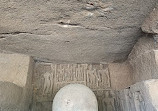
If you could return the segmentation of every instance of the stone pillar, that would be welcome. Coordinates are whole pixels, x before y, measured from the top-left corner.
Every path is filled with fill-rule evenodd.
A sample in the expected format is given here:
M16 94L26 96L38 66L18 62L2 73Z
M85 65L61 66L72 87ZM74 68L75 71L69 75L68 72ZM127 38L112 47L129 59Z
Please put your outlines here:
M130 55L129 56L129 60L131 65L133 69L133 78L134 82L139 82L144 80L153 79L158 79L158 45L155 40L151 37L144 37L140 39L134 47Z
M4 110L2 111L29 111L30 103L31 105L32 91L32 83L31 85L32 79L32 74L34 63L31 57L23 55L17 54L12 54L0 53L0 99L1 97L0 104L0 108Z

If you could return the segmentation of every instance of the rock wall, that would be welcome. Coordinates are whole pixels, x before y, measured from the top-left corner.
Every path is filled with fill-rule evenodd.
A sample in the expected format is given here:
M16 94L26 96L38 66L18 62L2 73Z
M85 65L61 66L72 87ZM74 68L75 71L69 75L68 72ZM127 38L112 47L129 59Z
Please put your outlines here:
M83 84L91 88L97 97L99 107L99 111L149 111L149 109L152 111L156 111L153 106L157 103L156 94L152 93L154 90L156 93L156 86L157 82L147 82L137 83L145 80L157 78L158 77L157 70L158 72L157 65L158 61L157 54L157 45L156 41L152 38L146 37L142 37L137 43L134 47L127 61L121 63L99 64L57 64L40 62L36 62L34 67L34 61L30 57L22 55L16 54L1 54L0 63L1 61L1 76L0 80L3 80L6 85L4 87L10 87L10 89L19 89L12 91L19 95L15 100L16 105L11 101L5 103L9 103L8 107L1 105L1 109L4 111L32 111L51 111L53 99L58 90L68 84L73 83L78 83ZM6 88L2 88L7 90L6 92L10 92L10 90ZM13 101L11 94L10 96L6 95ZM150 101L146 101L151 97ZM5 92L5 90L0 91ZM115 93L116 89L118 91ZM33 92L33 97L31 96ZM32 72L34 68L34 72Z
M0 0L0 14L1 12L0 21L0 50L6 50L21 53L34 56L41 58L47 59L58 62L81 63L94 63L107 62L122 61L126 59L136 41L141 34L140 26L145 18L153 8L158 1L158 0L68 0L28 0Z
M135 84L126 89L119 91L116 93L117 99L116 97L116 102L115 106L117 110L115 111L158 111L158 97L157 93L158 89L158 80L156 79L151 79L153 80L148 80L141 82Z
M142 29L146 34L141 38L138 41L134 47L130 55L129 56L129 60L133 68L133 78L134 82L139 82L144 80L153 79L158 79L158 44L158 24L158 5L157 5L150 14L145 20L141 27Z
M20 111L31 111L32 105L32 96L33 92L32 79L33 71L34 67L35 63L34 65L34 60L30 57L29 59L30 61L28 65L29 69L27 73L27 80L25 86L24 88L23 86L23 92L22 101L21 102L23 103L22 108L25 109Z
M144 80L153 79L158 79L158 73L157 75L158 69L158 49L158 26L157 28L158 24L158 6L156 6L150 14L145 20L141 27L142 29L146 34L141 38L138 41L134 47L130 55L129 56L129 61L131 65L133 68L133 78L134 82L139 82Z
M96 2L92 0L91 2L85 2L84 0L72 1L55 2L47 0L42 0L37 3L33 1L28 2L19 0L19 2L15 1L16 0L10 1L5 0L2 5L2 15L6 15L12 11L14 12L8 16L2 16L1 21L2 25L0 35L0 50L8 50L21 53L33 55L36 59L43 60L47 59L55 62L53 63L93 63L121 61L125 59L136 40L142 33L139 27L145 17L146 16L158 0L133 0L113 1L105 0L105 2ZM99 111L158 111L158 97L156 92L158 92L158 23L158 9L156 6L153 10L142 26L142 30L146 33L143 37L138 40L127 60L122 63L96 64L58 64L38 62L35 65L33 60L28 56L16 54L8 54L0 53L0 110L5 111L52 111L52 102L57 91L66 85L72 83L78 83L83 84L91 88L97 97L99 107ZM64 12L60 9L60 5L65 6ZM18 6L21 14L17 14L16 10ZM101 8L92 9L96 6ZM32 15L32 11L37 13ZM27 12L26 15L22 16L25 12ZM11 26L10 23L16 24ZM61 10L62 14L58 14ZM42 14L46 14L46 18ZM38 9L41 8L41 13ZM50 17L55 15L55 18ZM103 19L104 16L107 19ZM94 24L91 24L93 20ZM33 6L36 4L37 7Z
M43 63L36 63L35 67L35 71L33 77L34 90L33 99L33 110L37 111L41 111L45 110L48 111L52 111L51 107L53 99L55 95L59 89L70 83L76 83L83 84L91 88L97 97L99 106L99 111L114 111L114 94L111 87L111 83L109 70L107 64L61 64Z
M158 61L158 45L156 41L152 37L148 36L149 37L142 37L137 43L133 49L130 55L129 56L129 61L133 69L133 79L135 83L138 82L145 80L152 79L158 79L158 63L157 65Z
M11 54L1 53L0 56L0 95L0 111L30 111L32 95L32 83L31 85L32 79L32 74L34 63L32 59L28 56L16 54Z
M156 7L146 19L142 26L142 30L147 34L138 40L138 41L134 47L128 58L128 60L132 68L133 72L133 81L134 85L130 86L127 88L116 92L115 104L116 110L117 111L158 111L158 93L157 95L158 89L158 34L158 23L158 7Z
M9 90L13 89L13 94L17 94L19 95L15 100L16 105L12 100L12 95L9 93L3 97L9 97L11 101L7 102L1 101L1 109L4 111L52 111L52 105L53 99L58 90L68 84L73 83L78 83L83 84L91 88L97 97L99 107L99 111L156 111L157 100L156 99L157 95L151 92L157 92L157 85L153 85L158 83L156 80L153 80L145 82L140 82L142 81L157 78L158 74L157 75L158 70L157 66L158 60L157 42L154 38L150 37L142 37L137 43L134 47L127 61L120 63L98 64L57 64L41 62L36 62L34 65L34 62L30 57L22 55L16 54L1 54L0 59L1 65L1 76L0 80L4 80L5 87L10 87L9 89L2 87L6 90L1 90L1 93L7 92L12 92ZM4 104L9 103L6 105Z
M133 72L132 67L128 61L126 61L122 63L111 63L108 65L109 69L111 82L111 86L113 90L120 90L126 88L131 85L133 84Z
M20 110L21 108L21 101L20 103L22 95L23 91L23 88L16 85L12 83L8 82L4 82L0 81L0 111L22 111Z
M148 33L152 33L157 34L158 32L158 26L157 28L158 24L157 22L158 20L158 5L157 5L150 14L145 20L143 24L142 23L142 27L141 27L144 32Z
M5 81L13 83L21 87L24 87L27 81L27 74L29 69L30 57L28 56L17 54L15 54L11 53L13 54L0 53L0 72L1 70L0 75L0 81Z

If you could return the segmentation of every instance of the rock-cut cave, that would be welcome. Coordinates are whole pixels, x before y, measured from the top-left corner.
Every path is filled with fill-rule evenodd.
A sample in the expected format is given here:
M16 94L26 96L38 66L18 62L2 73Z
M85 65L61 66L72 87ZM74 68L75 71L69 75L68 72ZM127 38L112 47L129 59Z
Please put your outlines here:
M0 0L0 111L158 111L158 0Z

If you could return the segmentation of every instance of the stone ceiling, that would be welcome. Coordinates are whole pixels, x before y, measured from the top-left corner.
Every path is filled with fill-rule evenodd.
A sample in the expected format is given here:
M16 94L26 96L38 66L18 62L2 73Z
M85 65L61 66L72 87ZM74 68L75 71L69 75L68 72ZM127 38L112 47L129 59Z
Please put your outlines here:
M58 62L88 63L113 62L121 61L126 59L136 41L141 35L142 33L140 28L142 23L149 13L154 7L158 0L0 0L0 50L4 50L19 53L30 55L35 57L41 60L50 60Z

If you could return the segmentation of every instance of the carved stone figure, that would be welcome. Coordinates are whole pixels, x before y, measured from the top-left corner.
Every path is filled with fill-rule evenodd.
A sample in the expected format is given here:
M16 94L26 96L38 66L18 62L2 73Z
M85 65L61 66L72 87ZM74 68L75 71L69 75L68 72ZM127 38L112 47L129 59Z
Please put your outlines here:
M44 81L43 94L48 94L52 89L53 85L53 81L52 74L48 72L47 71L44 75L43 73Z
M136 111L145 111L145 105L142 97L140 91L136 91L134 96L135 98L134 99L135 103Z
M105 98L101 101L103 101L103 111L114 111L114 99L112 98Z
M36 70L40 69L38 67L39 66L40 66L41 71L36 71L37 73L33 76L37 77L35 78L34 87L34 100L38 102L43 104L43 102L52 102L52 97L53 99L55 95L60 89L69 84L75 83L76 84L82 84L87 86L91 88L96 94L98 100L99 106L99 111L103 111L103 110L107 111L105 109L106 104L108 104L108 109L109 108L114 106L109 106L109 104L111 104L113 100L111 100L111 103L106 103L108 102L104 100L104 102L103 103L103 99L107 98L113 99L111 95L109 96L110 83L110 79L109 74L107 69L108 68L101 64L100 65L96 64L46 64L46 65L42 63L42 65L41 65L35 66L37 67ZM108 90L106 89L108 86Z
M102 87L110 87L110 79L109 74L107 69L101 69L103 70L98 70L99 81L98 79L98 81Z

